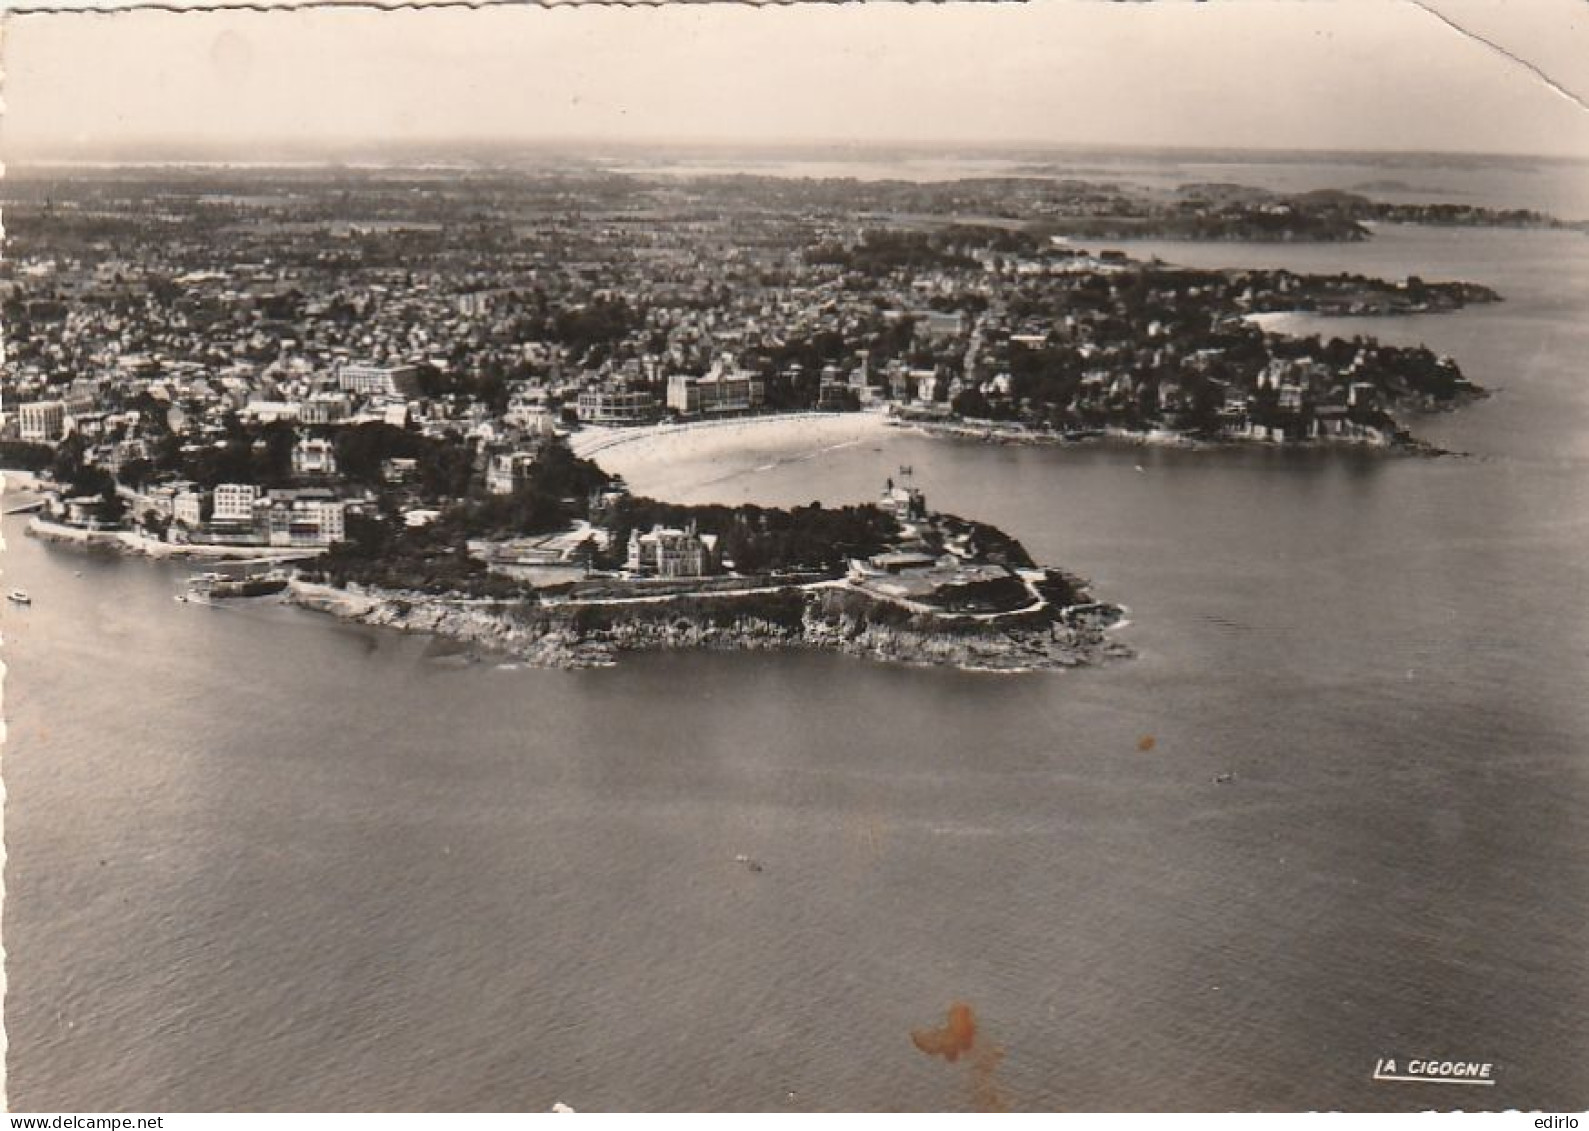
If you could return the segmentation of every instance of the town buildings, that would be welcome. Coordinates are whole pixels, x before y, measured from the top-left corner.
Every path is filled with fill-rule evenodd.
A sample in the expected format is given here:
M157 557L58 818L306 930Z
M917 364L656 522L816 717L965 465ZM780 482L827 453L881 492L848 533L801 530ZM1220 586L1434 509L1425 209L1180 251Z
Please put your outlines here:
M765 384L756 374L735 368L731 361L720 359L707 374L699 377L683 374L672 374L667 381L667 408L685 416L746 412L761 408L765 400Z
M252 484L240 484L224 483L216 486L214 493L213 516L216 521L248 523L252 521L254 504L260 496L260 488Z
M628 426L654 422L660 415L656 397L649 389L618 385L600 385L582 390L577 395L577 418L583 424Z
M540 446L561 430L762 412L883 408L921 420L972 419L1055 436L1164 432L1234 440L1391 442L1400 435L1388 412L1405 403L1434 408L1476 393L1449 359L1361 339L1302 342L1267 331L1250 316L1283 308L1362 313L1444 309L1485 298L1483 288L1246 270L1191 270L1063 245L1020 226L961 223L958 216L1093 214L1115 191L1026 181L932 185L671 181L590 172L454 178L260 173L261 194L194 193L167 173L7 177L8 256L0 266L0 305L7 327L0 442L52 447L13 454L62 475L60 494L110 515L118 497L134 498L125 520L165 537L326 544L349 507L392 516L437 516L482 494L510 495L532 476ZM637 534L633 569L642 574L713 568L713 552L686 532ZM908 523L924 509L903 489L883 502ZM907 212L930 220L893 227L885 217Z
M273 490L266 496L264 526L271 547L297 547L310 548L330 546L344 539L346 504L328 490Z
M338 370L338 385L344 391L368 397L411 397L419 392L419 369L412 365L387 366L355 363L346 363Z
M49 443L61 439L64 433L66 417L66 407L63 401L51 400L25 403L18 406L18 423L20 438L25 441Z

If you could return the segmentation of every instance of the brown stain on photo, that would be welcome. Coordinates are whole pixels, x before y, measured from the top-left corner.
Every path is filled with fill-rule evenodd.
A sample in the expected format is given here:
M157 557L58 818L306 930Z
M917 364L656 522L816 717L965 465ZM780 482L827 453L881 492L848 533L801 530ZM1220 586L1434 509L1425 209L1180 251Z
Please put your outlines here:
M1004 1112L1009 1109L996 1081L996 1070L1004 1055L1002 1047L978 1040L978 1024L973 1010L966 1003L954 1003L948 1010L945 1024L937 1028L911 1030L911 1040L920 1051L934 1057L942 1057L947 1063L955 1063L963 1056L967 1057L969 1069L969 1084L976 1109L988 1112Z
M1142 752L1148 752L1153 750L1156 745L1156 738L1152 735L1144 735L1137 741L1137 749Z
M952 1063L958 1060L960 1055L970 1050L975 1042L977 1026L971 1007L962 1003L956 1003L949 1008L946 1024L941 1028L912 1030L911 1039L918 1049L930 1056L941 1056L947 1061Z

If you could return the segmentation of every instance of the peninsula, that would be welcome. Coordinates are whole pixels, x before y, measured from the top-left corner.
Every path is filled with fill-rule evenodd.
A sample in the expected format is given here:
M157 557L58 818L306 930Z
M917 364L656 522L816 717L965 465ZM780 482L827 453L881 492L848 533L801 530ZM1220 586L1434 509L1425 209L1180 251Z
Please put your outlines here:
M929 510L921 490L889 481L876 504L842 507L683 506L632 496L621 484L552 441L523 491L511 498L455 507L421 527L408 526L392 516L354 521L348 539L297 571L289 596L296 604L366 623L434 634L542 666L603 666L625 651L681 647L725 649L819 648L888 661L979 670L1059 669L1131 655L1106 633L1124 618L1120 607L1093 600L1083 581L1059 569L1038 567L1019 543L994 527ZM585 499L556 493L576 484L591 489Z
M663 645L827 647L903 660L980 667L1053 667L1121 653L1104 631L1121 616L1062 570L1040 568L1009 534L932 510L903 477L869 507L688 508L638 497L590 460L617 436L726 420L865 412L907 427L997 439L1356 445L1421 450L1402 417L1461 405L1484 394L1449 358L1356 335L1327 338L1275 333L1264 316L1301 311L1329 317L1440 315L1501 297L1477 282L1186 268L1072 240L1072 234L1187 234L1194 238L1357 238L1351 225L1399 221L1402 213L1346 193L1292 199L1230 186L1192 185L1173 195L1036 177L936 184L628 175L576 164L565 170L130 170L7 177L8 255L0 270L7 351L0 382L0 465L37 471L53 485L33 528L41 536L153 554L298 562L291 599L368 620L439 632L556 663L599 662L624 649ZM1432 209L1419 222L1546 224L1548 217ZM220 582L208 596L263 587ZM1119 217L1141 214L1146 228L1119 228Z

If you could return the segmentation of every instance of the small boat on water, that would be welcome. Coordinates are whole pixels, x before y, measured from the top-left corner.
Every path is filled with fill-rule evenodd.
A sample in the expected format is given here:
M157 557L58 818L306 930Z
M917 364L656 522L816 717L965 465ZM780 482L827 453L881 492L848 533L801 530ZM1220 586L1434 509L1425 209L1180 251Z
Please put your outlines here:
M16 604L23 605L29 605L33 602L31 598L24 590L18 589L12 589L6 595L8 600Z

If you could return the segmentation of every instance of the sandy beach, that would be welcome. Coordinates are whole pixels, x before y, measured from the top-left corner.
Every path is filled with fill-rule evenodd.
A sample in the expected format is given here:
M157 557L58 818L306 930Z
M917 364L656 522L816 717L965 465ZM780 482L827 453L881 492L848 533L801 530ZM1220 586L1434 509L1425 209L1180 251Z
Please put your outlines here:
M877 413L808 413L733 419L641 428L586 428L570 441L577 454L594 460L607 470L623 477L635 493L665 499L682 499L713 483L794 462L818 458L827 452L877 440L891 432L886 417Z
M1306 311L1269 311L1244 314L1242 319L1268 333L1293 333L1301 320L1307 317Z
M35 473L26 470L7 468L2 468L0 472L0 494L8 493L12 491L38 491L43 485Z

